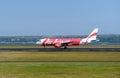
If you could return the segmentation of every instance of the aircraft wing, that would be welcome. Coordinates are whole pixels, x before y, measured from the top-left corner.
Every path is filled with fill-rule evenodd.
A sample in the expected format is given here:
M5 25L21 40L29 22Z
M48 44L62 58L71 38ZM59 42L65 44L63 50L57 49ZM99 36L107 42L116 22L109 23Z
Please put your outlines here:
M61 43L62 46L66 46L74 41L67 41L69 42L65 42Z

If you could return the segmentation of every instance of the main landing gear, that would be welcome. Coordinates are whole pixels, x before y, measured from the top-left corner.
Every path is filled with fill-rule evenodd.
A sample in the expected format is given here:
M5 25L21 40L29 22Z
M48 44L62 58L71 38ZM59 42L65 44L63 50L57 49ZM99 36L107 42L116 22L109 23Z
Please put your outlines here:
M67 49L67 46L64 46L64 49Z

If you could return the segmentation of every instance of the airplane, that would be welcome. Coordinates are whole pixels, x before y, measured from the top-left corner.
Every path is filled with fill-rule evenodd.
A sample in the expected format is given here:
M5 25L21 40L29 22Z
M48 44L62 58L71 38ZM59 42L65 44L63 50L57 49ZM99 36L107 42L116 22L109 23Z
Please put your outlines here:
M98 28L96 28L90 33L92 34L90 34L85 38L47 38L41 39L35 43L43 46L44 46L45 49L45 46L54 46L55 48L59 48L64 47L65 50L67 47L68 46L75 46L83 44L83 45L86 44L91 43L93 41L100 41L96 38L98 34Z

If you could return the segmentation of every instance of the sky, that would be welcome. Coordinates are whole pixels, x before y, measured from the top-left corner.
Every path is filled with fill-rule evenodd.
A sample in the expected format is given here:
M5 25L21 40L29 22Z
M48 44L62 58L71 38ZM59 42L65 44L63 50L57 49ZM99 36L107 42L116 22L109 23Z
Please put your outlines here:
M120 0L0 0L0 36L33 36L48 35L52 36L53 35L86 35L90 33L94 28L99 28L99 34L120 34Z

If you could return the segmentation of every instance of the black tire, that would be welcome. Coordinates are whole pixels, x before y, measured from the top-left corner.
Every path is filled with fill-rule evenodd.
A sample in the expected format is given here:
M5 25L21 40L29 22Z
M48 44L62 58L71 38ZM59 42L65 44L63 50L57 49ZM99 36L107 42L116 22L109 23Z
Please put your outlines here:
M65 46L64 49L67 49L67 46Z

